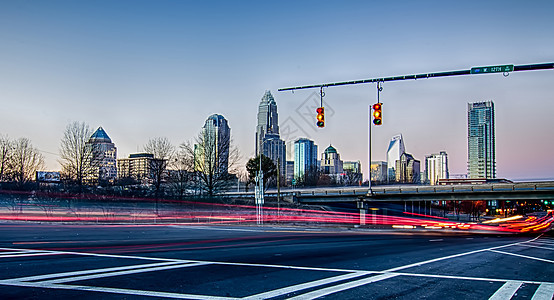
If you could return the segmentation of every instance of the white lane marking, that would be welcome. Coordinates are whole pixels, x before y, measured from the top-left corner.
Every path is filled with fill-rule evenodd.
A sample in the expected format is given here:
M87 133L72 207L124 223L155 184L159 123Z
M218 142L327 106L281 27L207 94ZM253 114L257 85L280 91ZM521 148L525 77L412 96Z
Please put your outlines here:
M323 285L340 281L354 278L359 277L365 275L372 274L367 272L358 272L354 273L346 274L322 279L309 282L286 287L261 293L243 298L244 299L252 300L253 299L267 299L276 297L302 290Z
M553 250L554 252L554 248L545 247L530 245L519 245L517 246L526 247L538 248L540 249Z
M550 245L554 245L554 240L553 242L549 241L546 241L542 239L539 240L535 241L534 240L533 244L541 244Z
M144 264L127 266L119 267L113 267L107 268L78 271L67 272L42 275L24 277L2 280L0 280L0 283L7 281L33 281L56 278L75 276L90 274L105 273L110 272L127 270L154 267L171 265L180 264L179 262L166 262L164 263L160 263Z
M431 242L443 241L443 239L434 239L432 240L428 240Z
M528 243L533 241L539 238L540 236L535 238L528 241L514 243L506 245L493 247L484 249L477 250L461 253L438 258L432 259L425 261L414 263L406 265L385 270L382 272L393 272L413 267L421 266L421 265L435 262L439 261L458 257L487 251L518 245L524 243Z
M206 265L209 263L189 263L187 264L176 264L165 266L147 268L135 269L130 270L113 272L87 275L72 277L42 281L42 283L50 283L54 284L70 282L86 280L101 278L133 274L140 273L157 271L189 267L204 265Z
M532 298L532 300L550 300L554 298L554 284L542 283L538 288L534 294Z
M72 255L92 256L97 257L121 258L128 259L132 259L149 260L156 261L177 262L189 262L190 260L169 259L167 258L146 257L138 256L131 256L111 254L95 253L80 252L62 251L40 250L45 253L63 254ZM30 251L34 251L28 249L6 248L0 248L0 250L5 250Z
M490 300L500 300L511 299L517 291L521 286L523 282L515 281L507 281L504 285L497 290L489 299Z
M540 258L534 257L518 254L508 252L493 250L489 250L489 251L502 254L516 256L516 257L520 257L530 259L547 262L552 263L554 263L554 261Z
M341 284L325 288L304 294L288 299L313 299L321 297L349 289L375 282L379 281L398 276L399 275L393 274L383 274L379 275L354 281Z
M21 257L36 256L55 255L59 255L64 253L54 252L36 252L34 253L24 253L20 254L4 255L0 255L0 258L8 258Z
M22 282L21 282L7 284L13 286L58 289L82 291L103 292L107 293L131 295L145 296L165 298L185 299L204 300L237 300L241 298L209 296L205 295L183 294L167 292L148 291L128 289L112 288L89 286L71 285L55 284Z
M500 282L504 283L510 281L506 279L490 278L467 277L462 276L444 275L425 274L409 273L404 273L395 272L386 274L395 274L401 276L423 277L430 278L452 279L461 280L481 281L494 282ZM527 284L538 284L536 285L545 284L554 284L554 282L545 282L529 281L521 280L520 282Z

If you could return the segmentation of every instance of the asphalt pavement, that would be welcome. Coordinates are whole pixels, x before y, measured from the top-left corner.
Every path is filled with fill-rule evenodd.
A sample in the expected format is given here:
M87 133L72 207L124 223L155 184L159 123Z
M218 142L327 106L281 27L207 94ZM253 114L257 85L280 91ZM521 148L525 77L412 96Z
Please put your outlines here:
M71 297L82 299L147 299L164 298L189 299L401 299L552 299L554 294L554 236L550 234L525 236L478 234L468 232L407 230L403 231L383 230L250 226L114 225L60 225L21 223L0 223L0 299L67 299Z

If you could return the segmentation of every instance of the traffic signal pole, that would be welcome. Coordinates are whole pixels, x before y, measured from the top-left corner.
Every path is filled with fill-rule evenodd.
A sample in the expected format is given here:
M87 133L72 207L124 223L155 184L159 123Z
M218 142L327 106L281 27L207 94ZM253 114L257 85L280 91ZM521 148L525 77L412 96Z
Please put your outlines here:
M278 89L278 91L290 91L304 89L319 88L337 86L383 82L394 81L411 80L435 78L454 76L475 75L493 73L503 73L506 77L510 72L525 71L548 70L554 69L554 62L535 64L523 65L504 65L480 67L474 67L470 69L463 70L416 74L395 76L376 78L340 82L316 84L303 86L290 87Z

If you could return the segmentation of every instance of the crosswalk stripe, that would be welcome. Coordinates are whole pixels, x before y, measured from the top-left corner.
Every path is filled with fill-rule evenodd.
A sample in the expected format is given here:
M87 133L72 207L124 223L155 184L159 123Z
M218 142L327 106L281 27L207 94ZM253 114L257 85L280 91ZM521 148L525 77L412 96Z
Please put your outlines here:
M508 281L492 295L489 299L490 300L502 300L511 299L523 283L519 281Z
M314 299L345 290L354 288L360 286L379 281L398 276L399 275L393 274L383 274L375 276L358 280L337 285L325 288L304 294L288 299L300 300L309 299Z
M542 283L539 287L534 294L532 298L532 300L549 300L553 299L554 295L554 284Z

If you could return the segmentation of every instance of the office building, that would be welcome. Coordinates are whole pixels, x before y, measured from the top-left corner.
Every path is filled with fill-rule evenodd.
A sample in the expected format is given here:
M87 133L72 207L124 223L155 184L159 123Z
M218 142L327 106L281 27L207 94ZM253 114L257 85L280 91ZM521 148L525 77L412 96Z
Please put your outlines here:
M330 145L330 146L326 148L322 154L321 159L321 169L324 174L328 174L333 175L341 174L344 172L343 167L343 162L340 158L340 155L334 147Z
M387 162L383 161L372 161L371 164L371 181L379 183L383 183L387 182L388 174Z
M403 153L400 158L400 159L395 162L396 168L395 167L396 182L401 183L420 183L420 161L415 159L412 155L407 153Z
M496 178L495 142L495 122L494 103L491 101L482 102L468 103L468 178L472 179L477 178Z
M441 151L440 153L436 154L427 155L425 158L425 172L424 179L425 177L425 182L431 185L436 185L439 179L449 179L448 161L448 157L446 151Z
M222 174L228 172L229 164L230 145L231 141L230 128L226 119L222 115L214 114L208 117L202 130L203 139L202 140L203 145L195 145L195 166L201 170L213 174Z
M315 145L313 141L305 138L300 138L295 141L294 146L294 178L297 182L298 180L303 181L308 172L313 172L317 171L317 145Z
M154 169L156 161L160 161L159 159L155 159L153 154L147 153L137 153L133 154L130 154L128 158L117 159L118 173L118 179L132 179L138 182L143 184L152 183L154 176Z
M401 134L392 137L387 150L387 182L394 182L396 179L396 161L400 160L401 155L405 153L405 148L402 136Z
M278 166L280 175L285 177L286 171L286 149L285 142L280 139L279 130L277 106L275 100L270 91L266 91L259 104L256 132L256 155L262 154L272 159L275 165Z
M91 160L87 162L91 167L91 172L85 176L85 182L91 184L95 184L103 182L113 182L117 177L117 165L116 161L117 157L117 149L112 141L102 127L99 127L90 137L85 146L92 151Z

